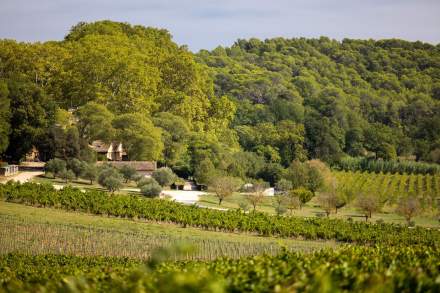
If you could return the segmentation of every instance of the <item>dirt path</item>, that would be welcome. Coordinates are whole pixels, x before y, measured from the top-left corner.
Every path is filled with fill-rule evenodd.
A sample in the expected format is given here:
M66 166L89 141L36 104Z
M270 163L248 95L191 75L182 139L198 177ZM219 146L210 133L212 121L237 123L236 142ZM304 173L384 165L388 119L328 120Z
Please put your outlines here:
M31 179L37 176L44 174L44 172L40 171L23 171L25 172L20 172L16 175L10 177L4 178L3 182L7 182L13 180L23 183L31 181Z
M164 190L161 195L169 196L174 200L181 203L188 204L195 204L199 201L199 196L206 194L205 192L199 191L192 191L172 190Z

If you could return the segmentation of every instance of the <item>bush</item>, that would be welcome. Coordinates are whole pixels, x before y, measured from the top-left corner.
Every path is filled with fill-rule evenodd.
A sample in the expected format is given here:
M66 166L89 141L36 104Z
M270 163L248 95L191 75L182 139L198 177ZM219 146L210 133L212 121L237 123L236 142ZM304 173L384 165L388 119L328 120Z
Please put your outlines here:
M151 178L149 182L142 185L141 188L141 194L147 197L155 197L159 196L162 190L162 188L157 182L157 181L152 178Z
M99 174L98 179L98 183L102 186L106 188L108 190L113 193L114 191L119 190L122 186L123 177L122 176L115 168L107 166L103 167L103 168Z
M131 180L134 180L135 176L137 173L136 169L133 167L129 165L123 165L119 170L119 171L122 175L125 180L126 183Z
M158 169L153 172L152 177L163 187L167 187L174 183L177 178L177 177L171 169L167 167L163 167Z

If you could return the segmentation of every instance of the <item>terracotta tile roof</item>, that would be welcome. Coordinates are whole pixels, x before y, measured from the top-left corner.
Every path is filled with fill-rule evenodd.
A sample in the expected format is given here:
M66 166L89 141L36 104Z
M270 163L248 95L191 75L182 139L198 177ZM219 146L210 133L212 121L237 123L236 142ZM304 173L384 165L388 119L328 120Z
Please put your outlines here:
M138 171L152 171L156 170L156 162L154 161L111 161L105 162L99 161L101 162L97 162L97 164L104 164L106 163L111 165L117 168L119 168L125 165L127 165L131 166Z
M108 150L110 145L100 140L97 140L92 142L91 146L96 152L101 153L107 153Z

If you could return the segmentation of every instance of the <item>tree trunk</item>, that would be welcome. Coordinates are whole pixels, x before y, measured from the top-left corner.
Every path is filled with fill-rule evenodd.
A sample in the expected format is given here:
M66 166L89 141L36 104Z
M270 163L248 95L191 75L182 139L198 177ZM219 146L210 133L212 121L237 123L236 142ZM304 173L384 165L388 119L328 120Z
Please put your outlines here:
M219 206L220 206L223 200L223 198L219 198Z

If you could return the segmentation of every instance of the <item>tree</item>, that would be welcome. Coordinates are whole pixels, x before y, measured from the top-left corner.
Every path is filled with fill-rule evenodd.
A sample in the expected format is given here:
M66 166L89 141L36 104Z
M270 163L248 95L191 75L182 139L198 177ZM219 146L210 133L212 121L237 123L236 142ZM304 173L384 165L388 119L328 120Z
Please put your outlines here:
M209 184L209 190L213 192L218 199L219 201L219 205L221 205L222 201L226 198L230 196L236 191L240 188L242 181L238 178L226 176L219 176L221 177L216 177L211 180Z
M275 194L273 198L273 204L275 211L278 214L276 215L281 215L285 213L286 212L286 208L287 198L286 193L277 193L279 194Z
M45 171L48 172L52 173L54 175L54 179L57 175L58 177L61 173L62 172L66 170L66 162L63 160L56 158L49 161L45 164Z
M313 192L314 195L321 187L322 187L324 183L324 179L322 174L321 173L318 168L312 165L308 162L307 180L306 185L307 189Z
M293 189L293 185L292 185L291 181L285 180L287 179L282 178L282 179L278 181L275 185L275 187L276 191L282 194L286 194L289 191Z
M303 206L312 199L314 195L311 191L304 188L297 188L297 189L290 191L294 194L293 195L297 196L300 202L300 209Z
M86 166L86 164L78 159L74 158L67 162L67 165L68 169L72 170L74 174L76 179L78 179L84 171Z
M85 139L90 142L94 140L100 140L109 141L115 136L115 131L111 123L114 118L114 116L104 105L93 102L90 102L80 107L79 107L75 114L78 120L78 124L77 122L80 137Z
M252 183L251 192L245 194L245 197L248 202L253 206L253 210L255 213L257 205L264 201L264 196L265 198L264 192L269 186L270 185L266 182L261 180L257 180Z
M211 160L207 158L206 158L200 162L196 167L195 165L194 176L195 179L198 184L208 186L210 182L214 177L218 176L218 172L215 168Z
M9 95L9 91L6 83L0 80L0 157L6 150L9 144L9 135L11 130L10 127L10 118L11 114Z
M81 176L85 179L90 180L90 183L92 186L93 182L94 181L95 181L98 175L98 171L95 165L90 163L89 164L85 164L83 172Z
M162 190L162 188L161 186L155 179L151 178L145 178L148 180L144 180L141 186L140 185L141 194L147 197L155 197L159 196Z
M377 196L367 193L365 193L358 196L356 205L364 214L366 222L368 219L372 217L372 213L376 212L380 210L380 202Z
M418 199L415 197L412 196L408 197L402 197L399 199L398 208L397 206L396 211L399 215L404 216L409 226L411 223L411 219L415 216L420 212L420 203Z
M135 113L131 114L123 114L116 117L112 122L113 126L116 130L116 138L119 140L124 142L124 146L130 160L151 160L156 161L162 159L163 143L161 137L161 132L160 128L155 127L151 121L146 116L139 113Z
M131 179L132 181L137 172L135 168L129 165L123 165L119 170L120 174L121 173L125 180L125 183L128 183Z
M291 216L293 214L293 210L299 208L301 204L300 200L297 194L292 190L288 192L285 197L285 204L286 206L290 211Z
M73 171L71 170L67 170L66 169L62 170L59 174L59 177L64 180L65 180L65 183L69 182L67 181L72 181L75 177L75 175Z
M162 112L155 115L153 122L156 127L160 127L162 130L162 138L164 145L164 161L167 166L174 166L180 161L187 151L187 143L189 136L190 131L185 121L182 117L177 116L167 112Z
M171 169L167 167L163 167L156 170L152 173L152 177L163 187L168 187L176 181L177 177Z
M123 179L122 175L114 168L110 166L104 166L99 173L98 178L98 183L102 186L108 190L113 193L121 188Z
M336 194L332 192L323 192L325 193L320 193L317 198L317 200L320 206L325 212L327 217L329 217L329 216L332 211L332 210L336 209L337 203L337 199L338 201Z

